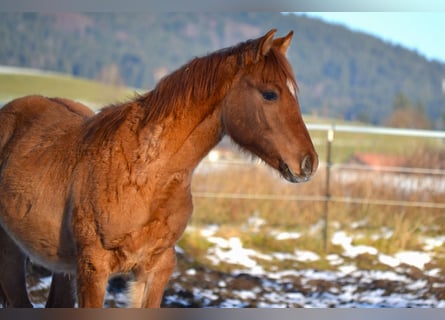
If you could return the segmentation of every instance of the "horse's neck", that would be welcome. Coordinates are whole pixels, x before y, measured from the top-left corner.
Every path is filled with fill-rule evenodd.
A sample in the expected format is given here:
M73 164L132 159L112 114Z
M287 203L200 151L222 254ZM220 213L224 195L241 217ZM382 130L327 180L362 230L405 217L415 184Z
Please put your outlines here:
M223 132L220 119L219 107L196 124L190 131L183 141L183 143L177 150L174 155L175 158L187 165L193 167L197 165L217 143L221 140Z
M160 152L159 157L167 157L169 164L174 166L179 170L188 168L192 170L222 138L222 130L219 113L219 108L215 108L208 114L203 115L195 112L186 117L184 116L166 122L159 137L161 141L158 145Z
M187 67L181 69L168 78L142 100L146 104L143 108L155 106L149 104L161 104L166 101L171 104L162 107L170 113L153 122L142 122L143 126L148 127L146 141L151 141L152 129L157 126L163 131L159 136L160 145L156 146L160 149L160 157L176 158L177 162L189 167L195 167L199 162L221 139L223 131L221 127L220 114L221 104L231 84L239 69L235 59L228 58L224 63L220 62L214 72L204 73L203 79L199 78L203 75L201 63L208 67L208 62L206 58L202 60L196 60ZM200 77L192 78L182 86L177 87L178 91L174 91L175 85L180 79L183 83L188 73L199 73ZM145 114L140 118L147 119L147 108ZM166 97L160 101L159 96ZM172 91L176 96L172 97ZM218 77L214 78L216 73Z

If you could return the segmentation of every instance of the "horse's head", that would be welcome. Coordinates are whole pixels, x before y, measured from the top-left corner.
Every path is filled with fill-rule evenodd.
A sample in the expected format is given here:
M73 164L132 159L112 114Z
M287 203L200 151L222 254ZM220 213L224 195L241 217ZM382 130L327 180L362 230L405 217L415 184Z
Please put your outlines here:
M276 30L272 30L262 37L251 41L245 44L237 59L240 68L224 100L222 115L222 119L225 130L234 141L242 147L259 157L272 167L278 170L284 178L291 182L307 182L318 167L318 157L302 117L296 92L297 86L291 67L285 56L293 34L292 30L286 37L273 39Z

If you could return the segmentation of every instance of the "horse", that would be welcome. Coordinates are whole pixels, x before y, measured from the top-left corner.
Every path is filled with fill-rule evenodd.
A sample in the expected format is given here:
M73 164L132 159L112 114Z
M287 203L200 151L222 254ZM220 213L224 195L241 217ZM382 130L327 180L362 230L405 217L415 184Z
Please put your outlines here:
M74 277L78 307L102 307L108 279L115 274L131 273L134 279L130 287L131 307L159 307L168 281L175 266L175 244L183 233L193 210L191 183L194 170L211 149L226 135L243 150L259 158L290 182L299 183L309 181L318 168L318 157L302 117L297 94L298 88L292 68L286 56L293 34L275 38L276 28L261 36L191 60L159 81L152 90L121 103L107 106L94 115L89 109L68 99L27 96L10 101L0 111L0 225L22 254L19 260L25 256L56 273Z

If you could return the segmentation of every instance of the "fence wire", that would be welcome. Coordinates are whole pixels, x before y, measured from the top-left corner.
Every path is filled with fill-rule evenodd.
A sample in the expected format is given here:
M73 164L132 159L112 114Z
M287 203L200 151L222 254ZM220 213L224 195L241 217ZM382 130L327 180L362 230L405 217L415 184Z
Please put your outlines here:
M445 193L443 202L415 201L411 201L390 199L374 199L357 197L335 196L330 195L328 191L325 195L288 195L268 193L219 192L193 191L194 197L201 198L235 199L244 200L296 201L341 203L386 206L411 207L438 209L445 209ZM361 133L383 135L391 135L445 139L445 131L436 131L404 129L382 128L354 126L314 125L309 124L308 129L314 131L327 131L326 141L335 144L334 132L344 132ZM371 167L366 165L352 164L331 164L329 158L324 162L320 162L320 169L323 168L336 172L341 171L359 171L370 172L402 174L423 175L442 177L445 184L445 170L433 168L419 168L395 166L375 166ZM202 165L215 167L218 166L253 166L259 163L245 160L218 160L216 161L204 160ZM329 188L336 182L329 181Z
M404 208L426 208L445 213L445 169L441 168L419 168L399 166L370 166L361 164L339 163L334 164L331 159L333 152L332 145L335 145L335 132L359 133L373 135L401 136L439 139L445 146L445 131L435 131L368 127L354 126L314 125L308 124L309 131L326 131L325 142L320 142L327 146L327 160L320 159L320 169L324 169L325 190L321 190L321 194L311 195L290 194L247 192L236 192L193 190L194 197L201 198L248 200L317 202L324 205L323 219L324 225L323 235L325 251L327 252L329 212L330 204L339 203L359 205L390 206ZM379 175L381 185L401 190L408 188L425 188L425 184L430 184L427 189L434 189L439 195L443 193L444 197L437 202L426 201L373 198L336 195L331 195L331 190L336 191L336 183L345 183L345 178L357 182L366 179L371 181L379 180L372 177L377 174ZM245 160L219 160L215 161L205 160L201 166L207 166L208 171L219 167L223 168L231 166L255 166L259 163ZM393 182L388 186L388 181ZM321 139L317 138L317 144ZM354 176L353 172L358 172ZM344 172L348 173L342 176Z

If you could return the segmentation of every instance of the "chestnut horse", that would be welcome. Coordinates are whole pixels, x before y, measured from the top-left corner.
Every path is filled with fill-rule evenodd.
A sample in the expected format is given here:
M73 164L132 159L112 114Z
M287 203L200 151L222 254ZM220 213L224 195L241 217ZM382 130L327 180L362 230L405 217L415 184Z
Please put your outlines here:
M226 134L243 149L259 157L290 182L307 182L318 166L318 158L302 118L297 97L297 86L292 69L285 55L292 38L292 30L287 36L274 39L275 29L261 37L194 59L161 80L153 90L126 103L107 107L94 116L85 106L63 99L50 99L38 96L30 96L14 100L0 109L0 224L22 253L19 258L26 256L56 273L72 275L75 279L78 307L102 307L108 278L114 274L131 272L135 279L131 289L131 301L133 307L159 307L165 287L175 266L175 244L182 234L192 213L191 181L194 168ZM60 283L65 286L68 281L63 278Z

